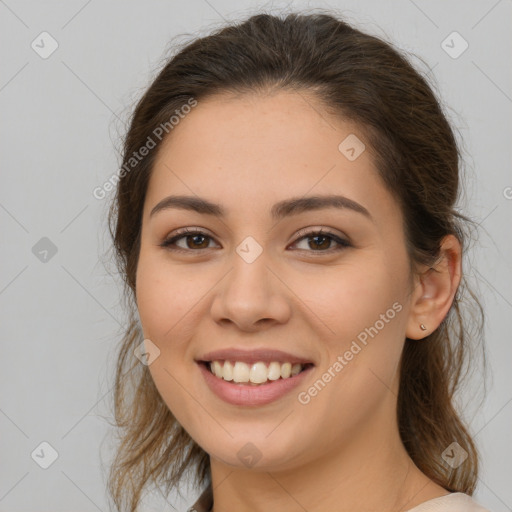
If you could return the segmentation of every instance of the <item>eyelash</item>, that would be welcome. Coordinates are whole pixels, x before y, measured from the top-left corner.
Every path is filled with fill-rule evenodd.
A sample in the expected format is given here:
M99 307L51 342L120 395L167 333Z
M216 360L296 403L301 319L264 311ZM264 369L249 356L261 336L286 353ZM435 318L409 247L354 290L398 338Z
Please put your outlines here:
M294 245L303 240L317 236L330 239L338 244L338 247L334 249L320 250L305 250L306 252L321 253L328 253L337 252L352 246L347 240L341 238L333 233L322 229L304 233L303 231L298 233L299 238L292 244ZM213 239L212 237L199 230L184 228L176 234L162 242L160 246L166 249L178 252L197 252L209 249L210 248L198 249L185 249L175 246L175 243L180 239L198 235L208 239Z

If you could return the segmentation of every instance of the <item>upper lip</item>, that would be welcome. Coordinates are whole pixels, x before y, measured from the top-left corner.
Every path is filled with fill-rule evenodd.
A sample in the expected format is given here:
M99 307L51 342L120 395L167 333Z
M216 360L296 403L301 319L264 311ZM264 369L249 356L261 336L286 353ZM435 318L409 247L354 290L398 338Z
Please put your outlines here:
M208 352L195 360L199 362L223 361L227 360L244 362L248 364L253 364L260 361L269 363L273 361L283 363L288 362L293 364L297 363L306 364L314 364L311 360L303 357L282 351L273 349L251 349L251 350L232 348L225 349Z

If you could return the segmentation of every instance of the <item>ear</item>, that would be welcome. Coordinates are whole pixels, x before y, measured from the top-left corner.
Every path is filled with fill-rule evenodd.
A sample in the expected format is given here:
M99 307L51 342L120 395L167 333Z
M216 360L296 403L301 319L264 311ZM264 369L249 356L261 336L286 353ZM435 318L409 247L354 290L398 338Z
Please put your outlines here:
M419 340L429 335L440 325L450 309L461 279L461 244L454 235L447 235L442 239L439 258L433 267L425 267L420 273L415 276L415 287L412 294L410 311L406 331L406 336L411 339ZM425 331L420 327L421 323L425 326Z

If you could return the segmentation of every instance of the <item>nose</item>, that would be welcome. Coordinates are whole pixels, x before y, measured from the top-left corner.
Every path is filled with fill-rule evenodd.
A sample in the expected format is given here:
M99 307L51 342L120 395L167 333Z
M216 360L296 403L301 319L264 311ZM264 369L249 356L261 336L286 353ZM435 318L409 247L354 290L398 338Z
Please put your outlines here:
M289 289L279 277L278 273L269 267L264 254L251 263L247 263L235 253L233 260L233 267L216 288L217 292L211 304L211 315L218 324L234 324L242 331L253 332L268 328L274 325L286 323L291 315L291 302Z

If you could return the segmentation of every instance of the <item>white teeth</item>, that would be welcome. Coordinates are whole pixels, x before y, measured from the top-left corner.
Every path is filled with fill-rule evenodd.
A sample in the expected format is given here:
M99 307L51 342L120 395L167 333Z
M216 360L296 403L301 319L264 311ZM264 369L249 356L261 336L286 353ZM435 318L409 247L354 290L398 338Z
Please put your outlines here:
M303 365L299 363L292 364L288 362L282 364L275 361L271 362L268 366L263 362L259 361L251 365L239 361L232 363L229 361L222 362L218 361L212 361L209 365L211 372L218 377L228 381L233 381L237 383L247 383L260 384L269 381L274 381L280 378L284 379L295 376L302 371Z
M233 380L234 376L233 371L233 366L229 361L225 361L224 365L222 369L222 374L221 376L224 380L229 381Z
M218 377L222 377L223 375L223 370L221 365L218 361L214 361L213 364L213 370L214 374Z
M255 383L262 383L268 381L267 377L268 373L265 363L261 362L256 362L258 363L253 364L250 370L250 374L249 378L250 382Z
M291 363L283 363L281 367L281 377L284 379L290 377L291 371Z
M268 369L268 379L272 381L275 380L279 379L281 376L281 367L280 363L276 362L271 362Z
M234 382L242 383L249 382L250 372L249 366L242 362L235 362L233 370L233 378ZM224 377L221 374L220 377Z

